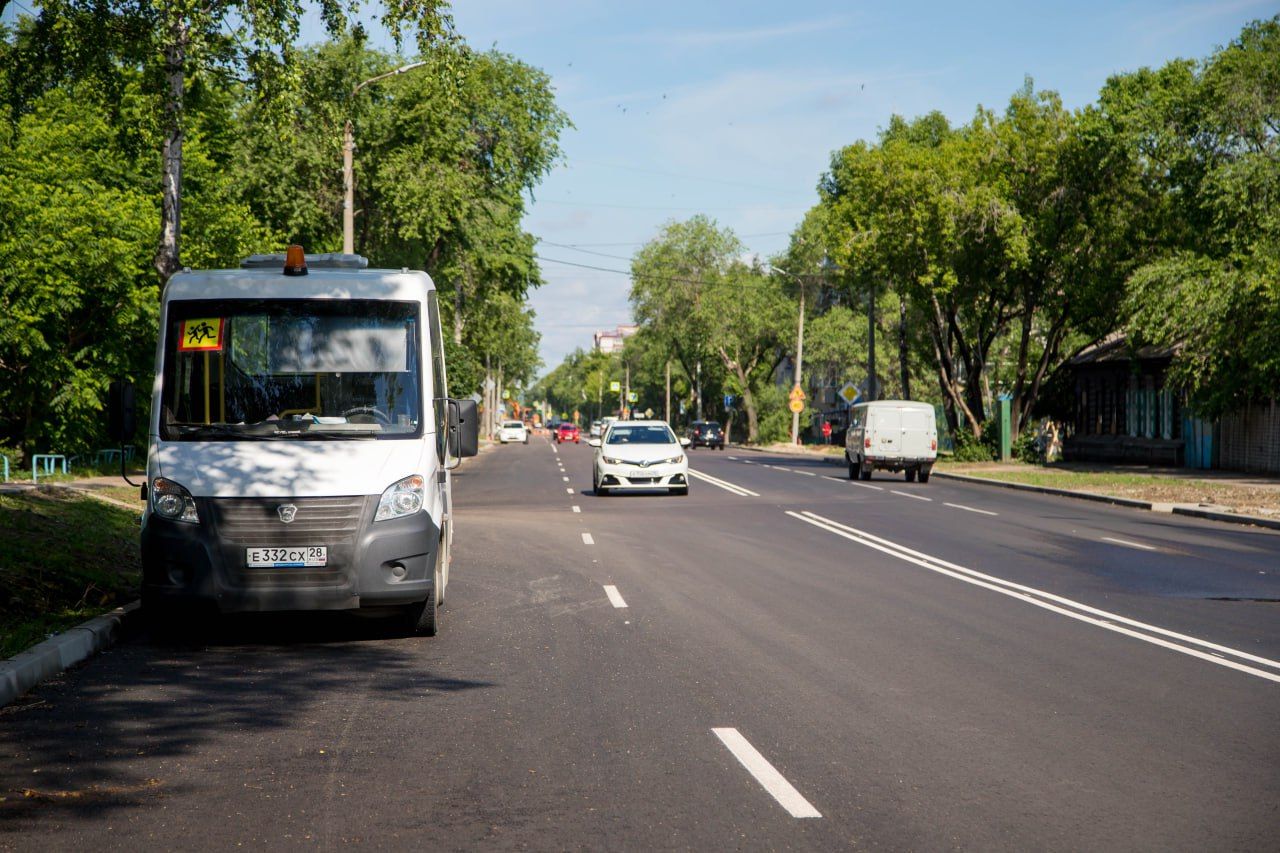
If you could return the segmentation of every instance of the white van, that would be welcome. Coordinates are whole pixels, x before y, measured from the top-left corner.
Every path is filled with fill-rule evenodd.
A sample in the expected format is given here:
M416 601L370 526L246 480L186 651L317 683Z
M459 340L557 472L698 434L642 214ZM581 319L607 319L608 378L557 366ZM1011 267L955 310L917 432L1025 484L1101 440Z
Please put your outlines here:
M874 468L894 472L905 471L906 480L927 483L937 454L937 435L934 407L927 403L896 400L886 400L859 404L851 407L845 454L850 479L870 480Z
M395 609L408 629L432 635L447 587L452 530L450 470L479 447L475 402L449 399L436 290L422 271L366 269L368 261L356 255L304 255L298 246L287 255L252 256L236 270L182 271L171 278L163 291L149 433L142 544L144 610L170 623L191 604L213 605L220 612L249 611ZM112 394L112 435L131 434L131 388Z

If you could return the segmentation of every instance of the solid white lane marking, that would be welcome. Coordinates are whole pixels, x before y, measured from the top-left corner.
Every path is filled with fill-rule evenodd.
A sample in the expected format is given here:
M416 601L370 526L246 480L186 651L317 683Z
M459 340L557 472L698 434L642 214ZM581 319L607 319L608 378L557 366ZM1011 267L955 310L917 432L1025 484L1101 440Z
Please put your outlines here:
M849 482L853 485L874 490L883 491L883 487L877 486L867 483L850 480Z
M583 544L588 545L595 545L594 541L590 533L583 532L581 535Z
M990 511L957 504L944 502L944 505L950 507L990 516L998 516L997 512Z
M922 501L932 501L932 498L896 490L889 490L894 494Z
M572 508L572 512L576 513L580 513L581 512L581 508L577 505L573 505Z
M689 475L740 496L747 496L760 497L759 493L750 490L711 476L691 468L688 471Z
M1103 536L1102 540L1116 544L1148 551L1155 551L1159 549L1144 544L1122 539Z
M821 818L820 814L780 772L734 728L713 728L712 731L741 764L772 797L794 818Z
M1280 683L1280 674L1272 673L1162 639L1166 637L1280 670L1280 662L1251 654L1099 609L1058 595L979 572L911 549L893 542L807 511L801 514L786 510L787 515L878 551L955 579L996 592L1076 620L1274 682ZM1140 633L1124 625L1151 633Z
M604 585L604 589L613 607L618 609L627 608L628 606L614 585Z

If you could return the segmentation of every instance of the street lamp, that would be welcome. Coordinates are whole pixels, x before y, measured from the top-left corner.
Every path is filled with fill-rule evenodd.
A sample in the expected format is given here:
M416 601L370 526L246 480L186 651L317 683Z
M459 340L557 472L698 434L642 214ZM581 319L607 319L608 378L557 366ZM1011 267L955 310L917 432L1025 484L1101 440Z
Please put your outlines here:
M343 178L344 192L343 215L343 254L354 254L354 191L353 168L354 134L352 121L349 117L345 122L343 150ZM356 85L351 92L351 99L364 87L387 78L398 75L427 64L424 60L402 66L394 70L370 78Z
M796 356L794 376L794 388L801 389L801 377L803 361L803 347L805 304L805 290L804 283L800 276L770 264L771 271L782 273L792 278L799 284L800 292ZM799 421L800 415L798 411L792 411L791 444L799 444Z

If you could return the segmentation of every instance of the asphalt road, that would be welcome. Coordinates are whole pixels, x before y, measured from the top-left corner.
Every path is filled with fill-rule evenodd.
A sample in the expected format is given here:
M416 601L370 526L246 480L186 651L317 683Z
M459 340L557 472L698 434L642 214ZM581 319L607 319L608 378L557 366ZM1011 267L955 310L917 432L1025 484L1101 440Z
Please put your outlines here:
M694 451L691 495L590 495L590 449L536 438L468 461L455 480L456 555L440 637L391 637L379 622L336 616L225 619L202 643L162 645L140 636L39 689L0 715L0 847L21 849L295 847L546 849L1276 849L1280 812L1280 534L934 479L925 486L878 474L869 484L850 483L836 466L753 453Z

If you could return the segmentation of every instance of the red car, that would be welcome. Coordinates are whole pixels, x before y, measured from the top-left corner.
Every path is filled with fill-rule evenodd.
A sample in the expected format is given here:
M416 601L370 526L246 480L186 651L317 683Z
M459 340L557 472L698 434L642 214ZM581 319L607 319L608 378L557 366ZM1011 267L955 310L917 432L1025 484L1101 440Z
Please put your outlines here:
M580 432L578 426L572 423L563 422L557 427L556 436L557 443L562 443L567 441L571 441L575 443L580 443Z

